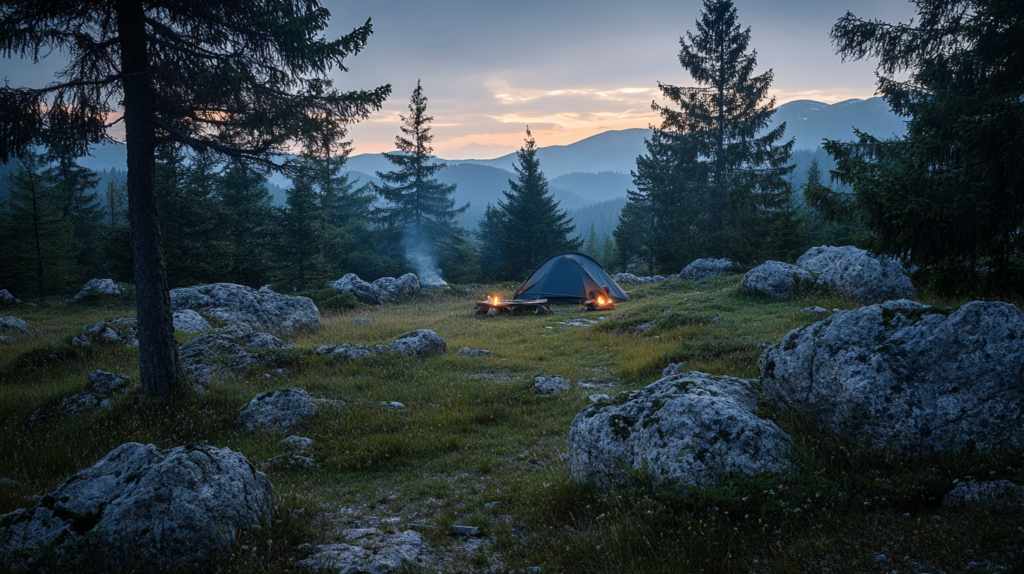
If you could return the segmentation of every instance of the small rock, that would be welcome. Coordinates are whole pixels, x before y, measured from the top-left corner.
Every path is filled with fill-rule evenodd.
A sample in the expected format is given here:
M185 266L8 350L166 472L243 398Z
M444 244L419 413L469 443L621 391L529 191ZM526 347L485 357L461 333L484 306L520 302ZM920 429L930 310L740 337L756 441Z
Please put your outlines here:
M597 402L601 400L610 400L612 396L605 394L593 394L588 397L591 402Z
M556 394L570 390L571 386L571 382L565 377L554 375L556 376L537 376L534 380L533 390L535 394L542 395Z
M90 410L97 408L101 409L111 407L114 396L125 392L129 388L131 381L130 377L97 370L89 374L86 390L66 398L62 400L58 409L63 413L74 418L80 416Z
M801 310L802 313L807 314L816 315L823 314L827 314L828 310L824 308L817 306L811 307L806 307Z
M657 324L653 321L649 321L649 322L642 324L637 327L638 330L646 332L650 330Z
M358 326L365 324L372 323L374 319L368 318L358 318L353 321L353 325Z
M456 356L478 357L485 356L494 356L497 354L489 350L475 349L471 349L468 347L462 347L456 352Z
M15 297L6 289L2 289L0 292L0 303L5 304L19 304L22 302Z
M489 509L494 508L502 504L501 503L500 501L493 501L495 502L485 503L483 506L484 508Z
M688 363L687 361L683 361L676 363L671 363L663 369L662 374L662 378L672 376L684 371L684 369Z
M175 329L186 333L193 334L213 329L210 323L198 313L190 308L173 312L173 323Z
M450 532L454 535L467 536L471 536L475 537L481 535L481 529L477 527L472 526L452 525L450 528Z
M72 299L72 301L76 301L90 292L94 292L102 295L113 296L121 296L123 292L120 286L111 279L90 279Z
M131 318L121 318L113 321L92 323L83 326L81 333L73 338L71 343L75 346L86 347L95 344L122 344L128 347L137 347L139 343L136 337L136 320Z
M379 403L380 405L398 409L403 409L407 407L402 403L394 401L390 402L383 402L383 401Z
M573 319L571 320L562 322L558 322L558 324L566 326L577 327L589 327L594 325L598 323L598 320L580 319Z
M685 267L678 275L678 279L688 279L692 280L696 283L708 278L718 276L734 268L736 264L730 259L725 258L719 259L710 258L708 259L697 259Z
M10 333L23 334L27 333L30 327L29 323L16 317L10 316L0 317L0 333Z
M763 295L775 298L787 298L807 289L815 284L814 276L806 270L790 264L770 260L752 269L743 275L741 286L743 292L751 294Z
M420 329L405 333L388 345L392 350L408 356L428 356L445 353L447 349L446 341L436 333L430 330Z
M281 440L278 444L278 446L287 451L294 452L306 452L311 448L314 442L313 439L293 435Z
M261 393L255 396L246 407L241 411L236 420L236 425L244 427L250 431L260 430L265 431L281 431L301 424L316 414L317 406L305 390L297 388L286 390Z

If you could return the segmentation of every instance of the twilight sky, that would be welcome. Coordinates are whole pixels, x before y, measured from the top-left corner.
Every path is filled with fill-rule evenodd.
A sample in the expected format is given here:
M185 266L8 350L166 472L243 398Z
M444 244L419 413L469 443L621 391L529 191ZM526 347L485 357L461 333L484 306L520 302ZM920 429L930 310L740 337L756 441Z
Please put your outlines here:
M699 0L524 0L498 3L485 0L322 0L332 13L329 35L340 35L371 18L375 31L365 51L346 62L350 72L335 74L335 84L343 89L364 88L390 83L394 90L383 110L350 130L356 153L390 151L417 79L421 79L434 122L435 152L445 159L495 158L520 147L528 123L540 146L568 144L606 130L645 127L658 120L649 107L653 99L661 101L655 82L686 85L693 83L678 63L679 37L694 29L702 4ZM902 0L735 0L741 25L753 28L751 45L758 53L758 73L772 67L776 76L771 90L780 104L801 98L833 103L852 98L868 98L874 94L874 62L841 62L831 48L828 32L837 19L848 10L861 17L907 22L913 14L913 4ZM0 60L0 67L12 85L38 86L47 82L61 65L56 55L33 67L28 61Z

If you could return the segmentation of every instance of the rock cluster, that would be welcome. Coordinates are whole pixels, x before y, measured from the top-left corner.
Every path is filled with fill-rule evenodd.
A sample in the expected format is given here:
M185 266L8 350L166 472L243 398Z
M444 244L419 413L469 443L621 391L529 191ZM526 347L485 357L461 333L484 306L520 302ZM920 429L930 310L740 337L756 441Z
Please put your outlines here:
M22 302L12 295L8 290L4 289L0 289L0 304L19 304Z
M746 293L767 296L777 298L788 298L814 285L815 281L814 276L806 270L787 263L769 260L745 273L742 278L741 289Z
M279 448L285 453L274 457L260 465L260 470L267 471L278 468L304 468L316 466L314 455L310 451L314 441L308 438L293 435L281 440L278 444Z
M829 246L818 246L810 249L797 260L796 265L814 274L818 285L830 288L849 296L861 302L870 303L894 299L911 298L916 295L916 291L904 268L894 259L887 257L880 257L852 246L835 247Z
M132 564L132 569L145 570L169 569L190 570L202 568L232 548L240 532L257 529L272 516L273 490L270 481L241 454L225 448L203 447L180 447L162 451L153 446L126 442L89 468L79 472L30 507L0 517L0 564L13 570L30 569L50 553L62 564L100 560L116 571L119 565ZM81 544L84 536L91 538L92 544Z
M429 549L422 535L416 531L410 530L389 534L375 528L343 529L339 534L345 542L316 546L311 556L295 564L299 566L315 570L351 574L361 573L384 574L398 571L406 562L415 567L426 567L431 561Z
M274 357L270 355L260 355L256 351L277 349L282 350L293 349L292 346L269 334L260 332L252 333L236 330L224 329L217 332L202 335L185 343L180 350L182 361L185 371L194 383L202 384L216 377L229 378L242 371L257 364L273 366Z
M569 379L556 375L551 376L539 376L534 379L533 392L539 395L547 395L565 392L571 389L571 383Z
M137 320L133 318L120 318L112 321L92 323L83 326L81 333L73 338L71 342L74 346L85 347L97 344L122 344L128 347L138 347L138 342L136 335Z
M392 351L398 352L407 356L429 356L446 353L447 349L446 341L433 331L425 329L418 329L404 334L388 345Z
M917 452L955 450L973 442L978 449L1024 448L1024 311L1007 303L974 301L953 311L931 307L903 299L835 313L820 322L794 330L762 354L758 363L766 396L777 404L830 425L837 431L857 438L873 448Z
M697 259L682 269L678 276L679 279L689 279L697 283L705 279L721 275L735 267L735 263L732 259L724 258L718 259L712 258L706 259Z
M288 334L293 332L314 330L319 327L320 313L311 299L304 297L294 297L278 294L265 287L257 291L249 287L227 283L218 283L170 290L171 308L175 311L192 310L205 312L231 326L244 330L265 331L282 334Z
M250 431L281 431L300 425L315 415L318 407L305 390L295 388L286 390L267 392L256 395L240 413L236 420L236 425L245 428Z
M93 409L101 409L110 407L114 398L128 390L131 385L131 377L97 370L89 373L87 386L85 390L62 400L59 406L61 412L72 417L77 417Z
M733 475L750 475L761 472L780 472L790 465L790 438L774 422L760 418L755 414L757 403L750 381L696 372L687 372L663 378L638 391L621 393L583 408L573 421L569 435L569 466L573 477L579 482L592 482L603 487L626 482L628 474L622 463L636 469L645 469L655 482L669 481L702 486L715 484L716 479Z
M117 297L123 295L123 291L121 287L111 279L90 279L72 299L72 301L76 301L84 296L95 293L96 294Z
M173 312L173 323L175 329L186 333L193 334L213 329L210 323L198 313L190 308Z
M356 300L367 304L378 305L393 302L414 295L420 291L420 281L414 273L408 273L397 278L389 277L382 277L372 283L366 282L353 273L349 273L330 284L331 288L344 292L352 293Z
M619 273L612 276L613 281L620 284L639 285L661 282L667 279L659 274L651 277L643 277L628 273Z

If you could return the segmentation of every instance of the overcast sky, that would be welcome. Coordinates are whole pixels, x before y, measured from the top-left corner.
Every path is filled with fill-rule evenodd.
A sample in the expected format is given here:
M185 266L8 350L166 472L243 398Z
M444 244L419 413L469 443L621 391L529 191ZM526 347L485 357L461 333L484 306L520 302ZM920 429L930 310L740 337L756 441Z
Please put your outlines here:
M658 121L649 108L652 100L660 100L656 82L690 86L693 82L678 63L679 37L695 27L702 3L696 0L524 0L498 3L485 0L322 0L332 13L329 35L341 35L371 18L375 30L365 51L345 63L351 71L335 75L336 86L349 89L391 84L394 91L382 110L350 131L356 153L390 151L417 79L421 80L432 116L435 153L453 159L496 157L520 147L528 123L540 146L568 144L603 131L647 126ZM831 103L874 95L874 62L842 62L833 52L828 35L831 26L848 10L862 17L904 22L913 15L913 5L903 0L735 0L741 25L753 28L751 45L758 53L758 71L774 69L772 92L780 104L800 98ZM35 67L24 61L0 60L11 85L40 85L48 81L61 62L52 58Z

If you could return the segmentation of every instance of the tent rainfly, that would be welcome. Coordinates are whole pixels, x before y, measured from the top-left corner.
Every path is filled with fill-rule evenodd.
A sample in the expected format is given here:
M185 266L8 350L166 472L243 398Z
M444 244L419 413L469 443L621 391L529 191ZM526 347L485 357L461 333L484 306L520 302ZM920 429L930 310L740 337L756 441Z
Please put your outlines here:
M587 255L576 252L568 252L552 257L537 268L514 294L513 299L527 301L543 299L554 302L564 302L569 303L586 301L591 293L603 294L606 288L611 299L617 304L630 299L596 261Z

